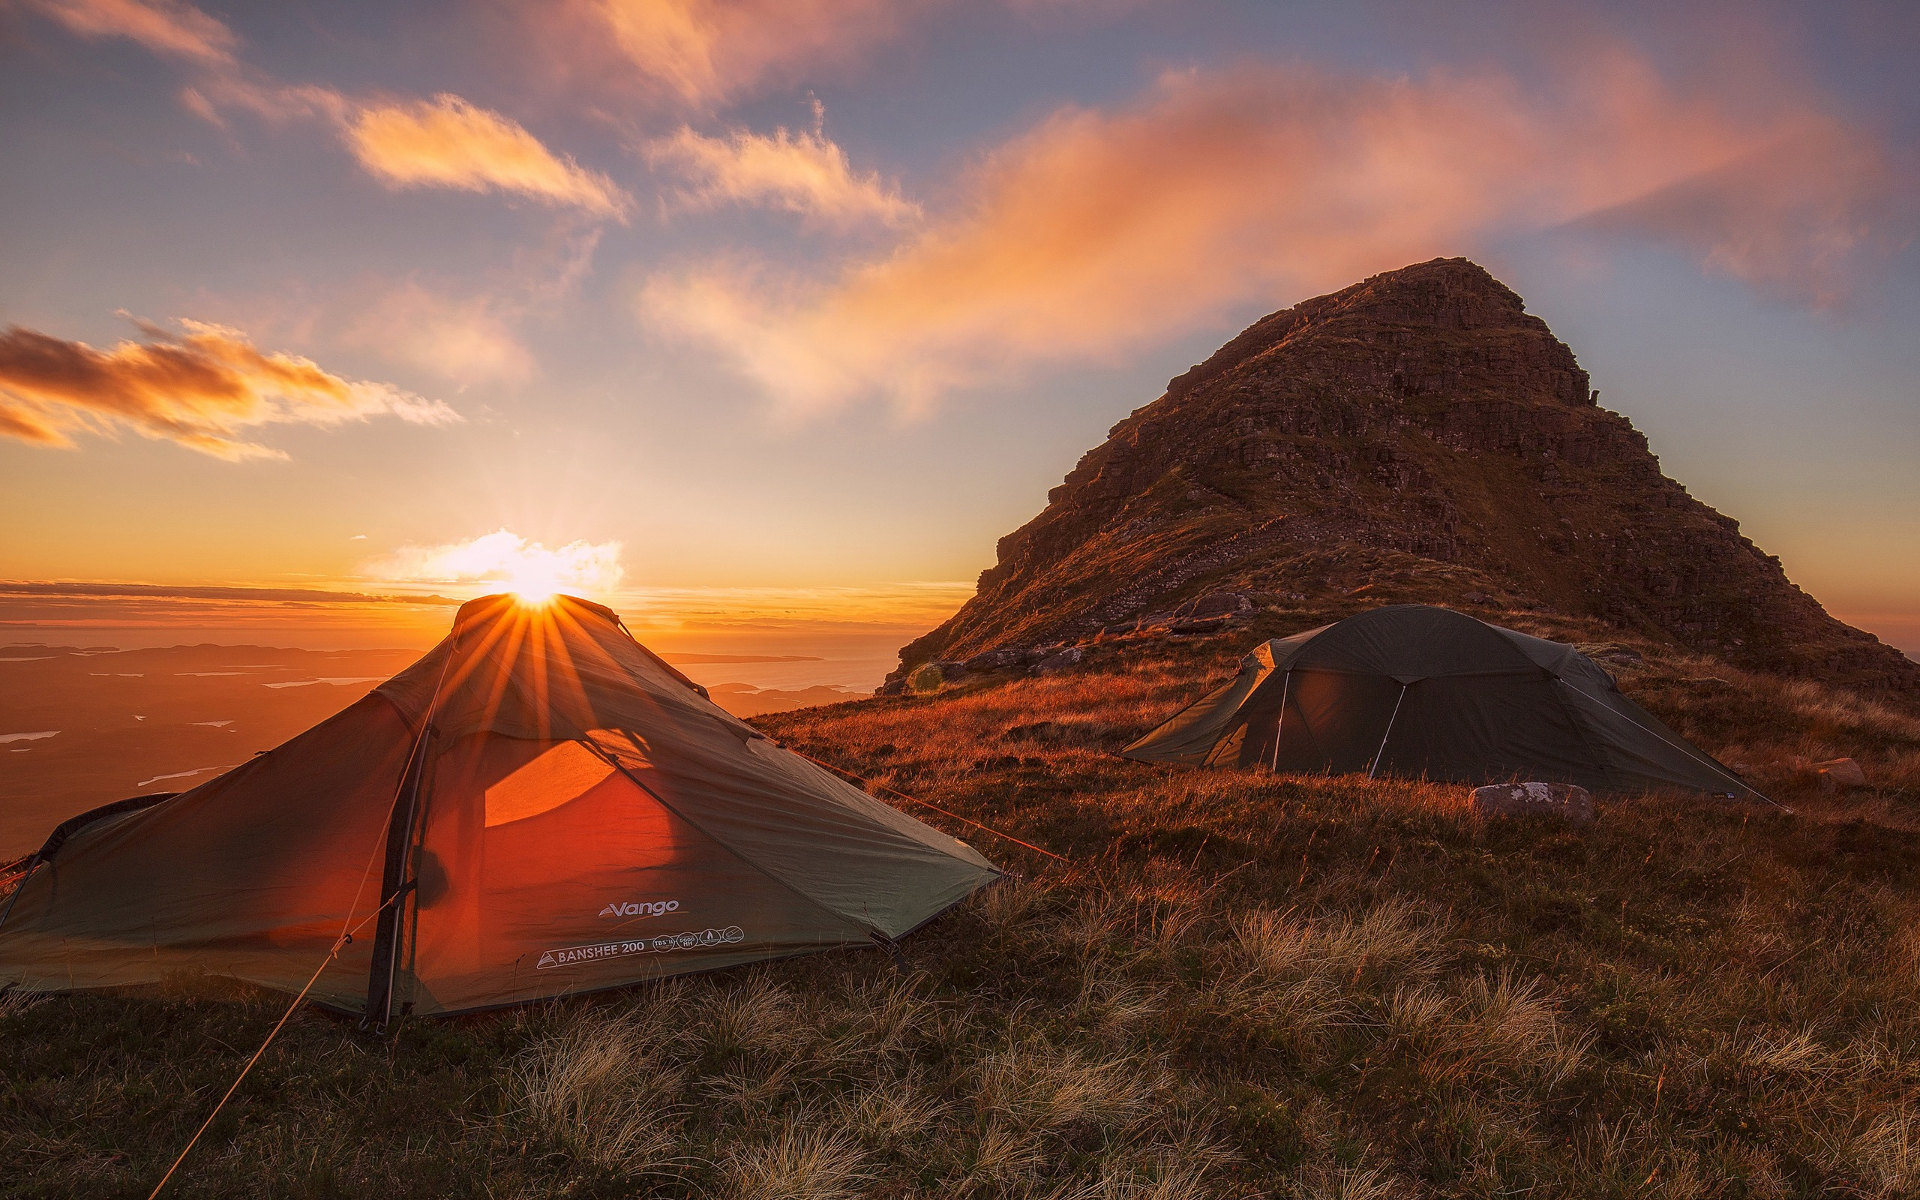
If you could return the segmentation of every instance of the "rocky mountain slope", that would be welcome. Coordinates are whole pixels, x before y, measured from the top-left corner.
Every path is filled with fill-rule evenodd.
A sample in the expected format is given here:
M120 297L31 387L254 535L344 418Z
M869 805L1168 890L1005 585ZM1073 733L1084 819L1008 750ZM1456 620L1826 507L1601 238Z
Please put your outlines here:
M903 649L901 674L923 662L972 658L988 651L1080 642L1171 619L1179 604L1226 591L1241 594L1213 608L1306 604L1359 595L1447 604L1473 611L1552 614L1750 666L1920 696L1920 664L1830 616L1727 518L1664 475L1646 440L1625 417L1603 408L1572 351L1509 289L1467 259L1439 259L1384 274L1263 318L1113 428L1107 441L1083 457L1036 519L999 541L997 564L981 574L977 594L949 621Z

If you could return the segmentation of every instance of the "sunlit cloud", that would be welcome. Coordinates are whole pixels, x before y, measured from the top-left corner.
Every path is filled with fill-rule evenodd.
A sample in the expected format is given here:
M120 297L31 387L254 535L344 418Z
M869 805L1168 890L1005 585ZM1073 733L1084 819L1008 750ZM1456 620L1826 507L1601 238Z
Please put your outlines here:
M387 357L463 385L484 382L522 382L531 377L536 367L532 355L513 330L513 314L501 301L487 294L454 297L408 282L365 307L344 331L343 340L352 345L371 347Z
M244 68L209 73L181 90L180 101L187 110L214 125L227 128L226 112L237 110L274 124L315 119L330 125L358 164L369 174L393 189L436 188L520 196L599 217L625 220L632 199L608 177L554 151L514 120L451 94L440 93L431 99L360 101L324 85L283 85Z
M425 399L383 382L347 380L300 356L260 351L237 329L183 320L181 335L142 322L146 342L122 341L107 351L13 325L0 335L0 435L50 446L71 447L78 432L109 433L122 428L228 460L287 457L284 452L244 438L244 430L268 424L330 425L387 414L415 424L441 425L461 421L460 415L441 401Z
M719 102L769 78L782 76L803 67L844 61L895 35L907 7L895 0L594 0L586 6L599 37L611 33L614 45L628 63L656 85L684 102L701 105Z
M481 585L490 590L504 589L539 596L565 591L604 595L617 589L625 574L619 542L590 543L578 540L552 549L503 529L463 541L433 545L405 545L363 564L360 571L368 577L389 582L454 586Z
M900 195L897 185L882 180L877 173L855 174L844 150L817 130L795 134L782 127L771 136L736 129L723 137L705 136L683 126L675 135L650 144L646 155L654 165L673 171L687 182L674 199L674 207L711 208L729 204L759 206L795 213L830 225L849 226L872 222L897 226L918 216L920 209Z
M539 140L514 121L447 93L429 100L358 107L347 120L344 138L361 165L377 178L394 187L444 187L478 192L503 191L608 217L621 217L630 201L609 179L547 149Z
M169 0L31 0L31 6L58 21L73 33L89 38L118 37L132 39L153 52L209 63L230 63L239 40L227 25L190 4Z
M1471 253L1497 236L1605 215L1607 228L1680 244L1705 265L1774 291L1827 303L1878 242L1902 234L1874 228L1890 209L1894 175L1878 145L1789 94L1758 110L1675 93L1640 57L1597 47L1547 95L1498 73L1381 78L1252 65L1220 75L1172 74L1124 111L1065 109L990 155L962 186L963 202L928 222L882 259L855 264L823 287L731 260L653 276L640 293L641 312L656 329L716 346L789 413L804 414L871 397L916 412L951 390L1003 379L1040 363L1107 359L1191 329L1252 298L1271 305L1435 255ZM1845 169L1815 170L1824 154Z

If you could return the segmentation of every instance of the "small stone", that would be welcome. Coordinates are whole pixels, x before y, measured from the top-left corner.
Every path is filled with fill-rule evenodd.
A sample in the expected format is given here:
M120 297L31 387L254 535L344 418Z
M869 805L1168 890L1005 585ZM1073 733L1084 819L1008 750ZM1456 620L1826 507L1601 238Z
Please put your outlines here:
M1469 591L1461 594L1460 599L1465 603L1482 605L1492 603L1494 598L1487 593L1476 591Z
M1863 770L1854 759L1848 757L1814 763L1813 767L1817 770L1819 783L1823 791L1834 792L1866 787L1867 780Z
M1539 782L1489 785L1473 789L1471 801L1474 812L1483 817L1510 817L1532 815L1557 816L1576 826L1590 825L1595 816L1593 797L1588 790L1577 785Z
M1587 657L1598 662L1619 666L1643 666L1646 660L1641 653L1631 648L1615 643L1576 643L1574 648Z

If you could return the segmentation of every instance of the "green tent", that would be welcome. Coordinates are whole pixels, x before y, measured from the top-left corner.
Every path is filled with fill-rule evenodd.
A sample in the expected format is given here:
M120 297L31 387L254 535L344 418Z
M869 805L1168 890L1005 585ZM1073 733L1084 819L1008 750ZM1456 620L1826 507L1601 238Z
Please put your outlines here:
M1335 623L1261 645L1244 659L1238 678L1191 705L1122 752L1129 758L1152 762L1266 768L1287 773L1350 773L1480 784L1520 780L1575 783L1599 793L1634 793L1676 789L1764 800L1738 777L1625 697L1607 672L1572 647L1495 626L1451 610L1421 604L1381 607Z
M462 606L450 635L416 664L312 730L187 793L119 802L65 823L41 850L0 878L0 984L50 990L155 982L179 972L230 977L296 993L324 964L310 995L323 1004L383 1022L394 1009L454 1013L849 945L893 942L999 876L974 849L883 804L714 706L699 687L633 640L610 609L564 596L539 606L496 595ZM344 929L355 937L331 963L327 955Z

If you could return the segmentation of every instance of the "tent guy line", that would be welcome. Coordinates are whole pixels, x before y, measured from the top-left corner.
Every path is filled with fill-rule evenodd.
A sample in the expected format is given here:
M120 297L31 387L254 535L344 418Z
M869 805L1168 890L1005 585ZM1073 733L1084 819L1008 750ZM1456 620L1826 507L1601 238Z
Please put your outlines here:
M369 854L341 931L309 978L251 1057L150 1193L147 1200L155 1200L253 1068L263 1056L284 1025L303 1002L327 967L367 924L378 917L404 893L398 893L386 899L356 925L352 925L353 915L377 860L387 831L382 829L382 837L376 840ZM432 703L416 734L409 761L417 756L426 739L452 657L448 655L436 682ZM407 781L404 775L396 787L396 805Z
M1025 841L1004 832L888 786L871 780L795 749L782 745L781 749L819 765L865 787L876 788L911 803L916 804L1048 857L1071 865L1073 860L1067 857Z

